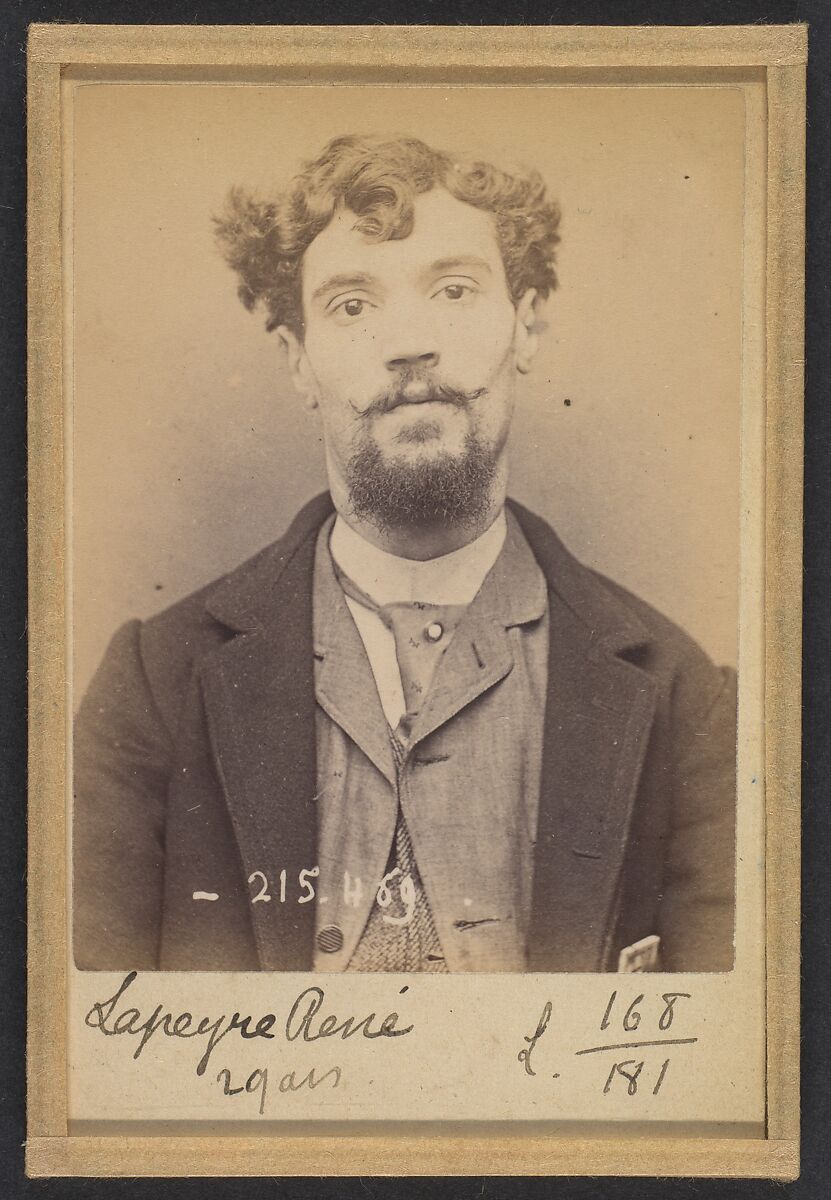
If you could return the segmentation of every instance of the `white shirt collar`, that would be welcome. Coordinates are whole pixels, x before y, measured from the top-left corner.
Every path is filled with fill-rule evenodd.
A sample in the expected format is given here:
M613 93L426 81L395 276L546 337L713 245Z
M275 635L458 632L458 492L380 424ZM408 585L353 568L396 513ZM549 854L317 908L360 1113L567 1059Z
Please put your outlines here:
M340 515L336 517L330 539L330 551L337 565L359 588L380 605L399 602L419 602L439 605L468 604L473 600L500 553L506 536L507 527L504 508L488 529L472 542L446 555L423 561L398 557L375 547L350 527Z

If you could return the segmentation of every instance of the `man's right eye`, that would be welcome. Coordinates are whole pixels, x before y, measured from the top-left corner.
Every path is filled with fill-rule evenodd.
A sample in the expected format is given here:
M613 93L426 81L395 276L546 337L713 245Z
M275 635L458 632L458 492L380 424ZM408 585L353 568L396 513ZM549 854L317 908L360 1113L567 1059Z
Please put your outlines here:
M337 317L342 318L350 318L354 319L363 315L369 304L366 300L356 297L349 297L333 307L330 311Z

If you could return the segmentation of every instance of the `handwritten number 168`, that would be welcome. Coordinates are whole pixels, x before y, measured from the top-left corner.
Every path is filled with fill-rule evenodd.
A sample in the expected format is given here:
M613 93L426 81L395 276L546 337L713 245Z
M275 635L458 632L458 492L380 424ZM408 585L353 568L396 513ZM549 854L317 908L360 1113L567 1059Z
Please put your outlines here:
M676 1002L681 998L689 998L690 993L675 992L671 993L663 993L661 998L664 1006L658 1018L658 1028L662 1031L668 1030L672 1024L675 1013ZM622 1018L622 1027L625 1032L631 1032L637 1030L641 1022L642 1014L639 1007L644 1000L644 994L639 994L629 1005ZM612 1022L612 1014L616 1006L617 996L617 991L612 991L600 1026L601 1030L607 1029Z

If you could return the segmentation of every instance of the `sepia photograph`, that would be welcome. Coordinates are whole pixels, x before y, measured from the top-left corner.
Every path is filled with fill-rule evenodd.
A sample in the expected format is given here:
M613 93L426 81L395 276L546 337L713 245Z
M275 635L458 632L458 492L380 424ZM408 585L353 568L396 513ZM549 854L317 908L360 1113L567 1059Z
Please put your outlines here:
M46 836L59 877L41 910L57 914L62 1095L50 1102L66 1148L30 1151L38 1175L103 1153L108 1173L205 1173L198 1139L228 1138L228 1173L309 1171L320 1161L299 1148L336 1136L343 1170L384 1139L400 1168L416 1136L436 1138L404 1171L429 1174L454 1130L461 1172L478 1142L510 1173L524 1140L527 1171L556 1139L573 1165L577 1138L593 1138L597 1174L647 1148L651 1166L755 1162L767 1173L783 1012L765 964L790 927L769 899L776 880L794 880L781 836L798 796L782 799L792 733L777 707L799 665L775 655L784 636L771 531L794 528L799 493L781 483L783 396L798 405L797 385L777 376L801 314L791 295L779 183L788 176L775 154L782 112L799 113L804 41L785 42L795 91L780 99L767 73L770 31L639 31L637 55L619 30L578 32L579 53L551 29L536 50L523 30L496 30L490 67L467 29L440 50L435 29L415 30L406 50L363 30L174 31L162 57L154 29L44 30L34 54L59 55L46 115L60 135L60 168L42 167L60 211L60 337L60 475L51 475L65 538L61 605L64 746L30 844L42 877Z
M557 94L419 91L288 95L285 90L88 85L75 100L76 177L75 630L78 658L109 625L120 624L80 700L74 729L74 959L81 969L404 971L729 971L733 960L743 103L736 89L575 89ZM236 292L263 338L254 358L220 305ZM218 562L229 569L180 598ZM157 137L162 104L173 134ZM210 254L232 269L223 282Z

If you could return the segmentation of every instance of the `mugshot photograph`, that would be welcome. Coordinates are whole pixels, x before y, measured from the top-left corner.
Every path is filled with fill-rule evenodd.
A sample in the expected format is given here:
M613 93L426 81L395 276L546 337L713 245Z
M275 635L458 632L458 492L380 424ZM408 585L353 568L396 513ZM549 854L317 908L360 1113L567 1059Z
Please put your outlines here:
M229 573L145 620L132 619L118 629L80 704L74 728L73 947L79 969L385 972L729 971L733 963L735 840L736 679L679 627L639 597L577 560L546 520L512 498L509 451L518 382L532 370L544 331L541 309L556 286L561 211L542 176L443 151L415 137L345 134L328 141L283 190L263 199L236 187L216 220L216 238L246 308L260 314L288 366L297 396L323 434L328 489L299 510L277 514L281 537Z

